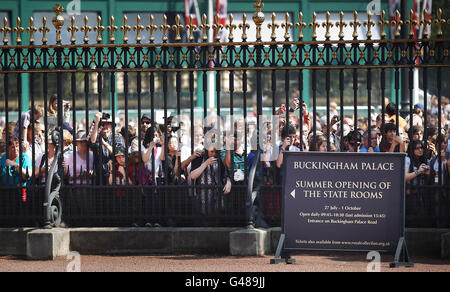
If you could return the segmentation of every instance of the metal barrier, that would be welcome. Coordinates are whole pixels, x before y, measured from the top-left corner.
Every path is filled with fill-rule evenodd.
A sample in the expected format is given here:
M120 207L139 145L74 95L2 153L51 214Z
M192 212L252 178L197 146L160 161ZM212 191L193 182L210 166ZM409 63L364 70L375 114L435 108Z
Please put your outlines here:
M369 12L363 24L366 30L363 36L358 29L361 25L356 11L351 22L344 21L344 13L338 13L339 21L332 23L329 13L325 13L326 22L318 22L314 12L310 23L306 24L300 11L296 23L290 23L290 14L285 14L285 22L277 23L274 13L269 24L264 23L263 3L257 0L252 24L243 14L240 25L233 24L233 16L225 27L217 22L210 28L205 15L198 27L192 20L184 27L178 16L172 26L164 15L161 27L155 26L153 16L149 19L150 25L144 27L139 16L134 27L129 26L125 15L119 28L112 16L106 28L101 17L97 17L97 25L92 28L85 17L84 26L77 27L72 17L67 32L62 30L65 21L60 4L54 8L56 15L52 20L56 35L56 45L47 45L48 20L42 19L42 27L35 27L33 18L24 29L19 19L13 29L6 18L0 31L5 35L0 50L1 81L6 125L12 121L9 116L17 116L19 129L28 121L20 118L28 112L31 133L42 126L43 137L48 137L57 128L53 143L47 139L39 147L31 138L28 176L17 176L18 182L12 185L1 182L0 226L17 226L34 224L52 227L64 222L70 226L110 226L155 224L185 226L272 226L280 224L280 174L273 159L267 163L258 158L267 152L261 145L264 126L270 127L262 117L271 114L280 118L283 125L295 122L298 132L303 133L304 125L310 133L310 141L299 137L297 145L303 152L308 145L311 152L316 150L318 122L328 126L323 130L328 151L346 149L345 141L333 129L332 95L338 96L338 120L343 124L348 115L343 113L351 105L354 112L349 116L357 125L362 119L368 130L375 126L383 129L388 120L382 119L379 126L371 119L374 108L381 108L381 117L386 114L386 97L390 96L396 107L392 120L398 133L401 126L400 113L410 117L406 136L413 137L413 75L417 72L422 78L424 114L424 142L428 144L430 118L436 124L438 142L442 140L442 77L450 65L450 39L443 38L443 29L449 25L439 9L433 22L425 17L421 24L423 39L414 38L417 22L411 14L410 20L401 19L398 11L389 23L383 11L377 24ZM206 136L211 127L219 131L213 135L220 140L223 131L243 142L241 161L235 161L237 149L233 147L227 151L218 146L219 163L224 164L226 155L231 155L230 165L214 168L217 172L196 184L189 183L192 170L177 159L169 144L172 134L181 142L184 134L188 154L195 155L196 118L195 96L201 102L202 135ZM447 170L440 166L437 186L407 198L407 211L412 227L423 223L428 226L450 226L448 195L442 175ZM85 128L89 148L84 169L77 168L77 151L65 152L68 148L77 149L77 139L66 143L64 129L77 129ZM144 121L154 126L158 110L163 111L162 124L161 168L156 166L156 150L143 160L155 136L155 129L143 131ZM106 136L108 147L95 134L105 130L94 123L93 108L104 115L96 122L104 125L111 121L112 135ZM23 100L22 83L24 75L28 76L30 84L39 84L29 92L30 104L22 108ZM243 115L228 124L209 120L210 116L220 117L225 112L233 116L238 110ZM432 89L436 93L437 113L430 113L428 92ZM119 110L123 111L123 136L115 136ZM137 112L136 133L131 136L129 112ZM44 157L55 156L51 165L47 159L40 165L36 165L38 146ZM262 41L262 26L267 24L272 33L270 41ZM21 169L26 150L20 142L17 169ZM43 105L42 123L38 125L33 117L41 110L36 106L40 101ZM208 106L208 96L215 93L217 104L213 111ZM253 26L257 31L255 41L248 41L248 29ZM344 29L349 24L353 30L352 39L344 39ZM35 45L34 33L39 29L42 34L42 45ZM208 75L212 71L215 75L215 88L208 87ZM89 44L89 32L93 29L97 33L96 44ZM125 151L123 167L115 161L120 151ZM22 44L21 35L26 30L29 35L29 45ZM155 43L154 31L162 31L162 43ZM228 178L232 183L231 194L223 194ZM133 146L138 158L135 164L128 154ZM333 25L339 30L338 39L330 39ZM136 34L135 43L129 43L128 33L133 29ZM317 118L318 108L326 108L325 119ZM70 44L62 44L62 33L70 34ZM41 169L46 185L40 184L36 171ZM7 156L12 139L8 133L5 140ZM119 82L124 93L120 101L116 98ZM66 169L65 158L72 156L72 169ZM84 32L83 44L77 42L77 31ZM240 168L244 178L238 179L232 175ZM302 105L305 101L312 109L309 116ZM214 42L208 42L208 33L212 29L214 33ZM19 130L17 134L18 141L24 141L24 132ZM427 212L424 223L416 210ZM121 30L122 42L116 42L117 30ZM371 39L376 26L380 39ZM325 29L324 38L317 33L320 26ZM252 152L257 157L251 166L249 159ZM233 42L239 29L241 42ZM54 97L48 87L56 85ZM280 31L285 41L276 41ZM84 124L79 120L80 112L84 113ZM227 42L221 36L221 32L227 32ZM60 178L54 186L52 182L55 175ZM291 102L294 93L299 104ZM433 35L427 32L433 23ZM387 29L394 29L390 39ZM142 42L144 33L149 42ZM171 114L178 117L169 122ZM273 139L279 134L273 130ZM183 109L190 114L181 115Z

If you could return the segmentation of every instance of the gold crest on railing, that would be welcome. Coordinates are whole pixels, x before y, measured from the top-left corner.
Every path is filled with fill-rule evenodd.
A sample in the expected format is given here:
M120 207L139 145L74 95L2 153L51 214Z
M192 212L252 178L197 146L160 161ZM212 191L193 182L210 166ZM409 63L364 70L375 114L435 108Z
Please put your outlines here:
M42 45L46 46L48 42L47 34L55 28L56 44L61 45L63 33L67 33L67 38L72 45L76 44L76 33L81 30L84 34L82 40L85 44L89 43L89 34L92 30L96 32L96 43L103 44L103 31L108 31L110 44L115 42L115 32L120 29L122 33L122 43L128 43L128 34L132 29L136 34L136 44L140 44L143 39L144 30L149 32L149 43L162 42L166 44L169 40L169 30L174 32L173 38L176 43L182 40L183 30L186 30L187 41L194 42L196 31L200 33L200 42L223 42L221 31L226 29L228 42L232 43L235 39L239 29L241 42L246 42L249 38L248 32L252 25L256 35L249 37L258 42L262 42L262 24L269 28L269 38L273 42L282 37L288 42L292 37L292 28L296 29L297 41L303 41L306 35L313 41L320 39L328 40L338 38L342 41L345 37L345 28L351 25L353 41L362 37L366 40L372 40L374 31L379 35L380 40L385 40L391 28L391 38L400 38L402 30L411 40L415 36L425 39L433 36L441 38L450 23L450 19L444 19L441 9L437 9L434 17L426 10L421 12L419 18L411 9L409 16L403 15L403 17L397 9L390 20L385 11L381 11L377 22L373 21L373 16L370 12L366 12L366 19L360 19L357 11L352 12L353 20L346 22L342 11L334 15L332 11L321 15L322 21L318 21L318 15L314 12L309 23L305 23L302 11L297 12L298 22L291 23L290 18L293 10L284 14L284 22L276 23L277 15L272 13L267 25L263 11L264 5L263 0L256 0L252 3L255 10L252 17L253 23L248 22L246 14L242 13L242 22L238 25L233 23L234 19L232 14L228 15L226 24L219 23L219 15L215 15L213 21L203 14L198 24L194 24L192 15L187 20L185 25L181 24L181 16L177 15L173 23L169 24L166 14L162 16L162 25L157 26L153 15L150 15L150 24L145 26L141 24L141 18L137 14L136 25L130 27L126 15L123 15L122 25L118 28L114 23L114 17L110 16L109 26L102 26L102 16L97 16L95 27L88 26L88 17L84 16L83 21L84 25L77 27L73 16L69 19L70 23L63 32L62 27L64 26L63 7L58 3L53 9L56 15L52 18L53 28L47 27L47 19L43 16L40 28L34 26L34 19L30 16L28 28L22 27L21 18L16 18L14 27L10 26L11 21L5 17L0 28L3 46L15 44L22 45L25 31L30 45L35 45L35 32L40 32ZM155 30L160 30L162 34L161 40L155 40ZM360 35L360 26L364 26L365 36ZM336 27L336 36L333 36L332 27ZM325 28L320 31L320 37L318 28ZM338 21L331 21L337 17ZM212 28L213 34L209 33Z

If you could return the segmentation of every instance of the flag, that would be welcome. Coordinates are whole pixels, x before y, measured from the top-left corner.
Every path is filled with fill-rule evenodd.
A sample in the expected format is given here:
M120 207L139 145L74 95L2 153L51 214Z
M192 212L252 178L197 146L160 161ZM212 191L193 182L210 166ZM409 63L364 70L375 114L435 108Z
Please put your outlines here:
M227 16L227 5L228 0L216 0L216 15L220 16L219 17L219 24L220 24L224 26L222 27L225 28ZM225 31L226 30L222 29L220 35L220 42L224 42L225 40L226 34L225 36ZM216 22L216 20L213 21Z
M420 0L413 0L413 21L415 21L414 29L414 33L413 38L416 39L417 39L419 35L418 32L420 25Z
M185 23L188 24L194 25L198 25L198 19L199 17L196 11L196 1L198 0L184 0L185 8ZM192 15L192 24L190 22L190 18Z
M432 12L432 0L424 0L422 12L425 10L426 10L425 20L431 20L432 16L431 14ZM429 25L427 26L428 38L432 37L431 36L431 25ZM422 35L422 31L421 30L420 35ZM421 14L422 16L423 18L423 14Z
M197 26L197 28L200 23L200 15L197 0L184 0L185 6L185 24L195 25ZM196 43L197 43L200 36L200 32L198 28L197 29L193 31L194 41ZM190 23L190 17L192 17L192 23Z
M394 20L395 20L395 12L397 9L400 13L401 8L400 7L400 0L389 0L389 18L390 22ZM390 26L390 31L391 39L394 39L395 37L394 32L395 34L395 28L394 26Z

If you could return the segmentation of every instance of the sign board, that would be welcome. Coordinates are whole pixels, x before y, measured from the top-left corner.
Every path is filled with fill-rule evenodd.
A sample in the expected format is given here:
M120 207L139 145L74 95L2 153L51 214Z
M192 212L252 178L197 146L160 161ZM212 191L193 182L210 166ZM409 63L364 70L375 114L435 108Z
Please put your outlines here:
M399 239L404 237L405 191L405 153L357 153L285 152L283 166L283 211L282 225L283 243L282 250L286 251L303 249L324 250L384 251L395 252L399 243Z

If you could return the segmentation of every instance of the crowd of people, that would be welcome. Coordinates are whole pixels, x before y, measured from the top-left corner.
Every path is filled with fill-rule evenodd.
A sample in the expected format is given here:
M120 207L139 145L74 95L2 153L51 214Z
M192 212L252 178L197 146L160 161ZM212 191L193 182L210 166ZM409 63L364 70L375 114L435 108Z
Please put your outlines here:
M406 182L411 183L438 181L437 172L441 173L441 182L447 181L450 148L448 144L450 103L444 96L441 103L441 136L438 132L437 98L433 96L426 122L423 104L414 104L412 117L395 116L398 111L395 104L386 100L384 114L372 114L370 125L366 116L354 121L346 114L341 122L337 104L331 102L328 119L326 114L313 116L304 103L300 106L299 98L293 96L287 111L285 104L276 110L277 123L268 123L265 133L257 131L255 119L235 119L230 136L230 125L221 125L223 131L219 134L216 116L202 122L195 122L192 135L189 117L184 116L181 121L168 117L163 124L157 124L147 112L137 121L114 123L109 114L98 112L90 126L86 122L70 127L70 104L64 102L63 135L63 167L67 182L79 184L121 185L126 184L187 184L191 181L198 180L203 183L212 183L216 178L226 194L231 191L231 184L243 182L253 162L255 151L259 145L263 152L261 159L265 168L281 168L283 160L283 151L360 152L406 152ZM47 115L42 105L35 105L33 109L23 113L18 121L0 124L2 134L0 144L2 184L27 184L32 176L38 183L43 183L56 151L50 135L57 126L57 98L54 94L49 102Z
M351 116L340 114L338 105L332 101L328 112L314 116L304 103L300 104L298 96L293 96L288 106L283 105L275 111L278 123L269 123L263 132L258 131L255 117L251 116L246 120L240 118L217 127L217 116L209 117L202 122L195 121L192 127L188 116L177 120L170 116L158 125L149 113L144 113L139 120L115 123L109 114L98 112L90 125L85 122L71 126L70 104L63 101L63 170L64 182L68 184L119 185L207 185L219 187L223 195L229 194L233 186L245 184L250 168L255 162L255 152L258 147L262 150L261 162L267 176L265 183L280 184L284 151L359 152L407 152L405 171L406 183L412 185L435 184L449 184L450 149L449 145L450 103L444 96L441 100L441 119L438 118L438 99L434 96L426 114L421 103L413 105L413 113L404 118L398 114L397 105L387 100L385 109L368 117L360 117L355 122ZM47 114L42 105L35 105L33 109L23 113L18 121L0 124L2 135L0 142L0 185L25 186L32 183L44 184L57 149L50 135L57 127L58 98L55 94L49 101ZM211 199L215 196L212 189L200 188L201 197Z

